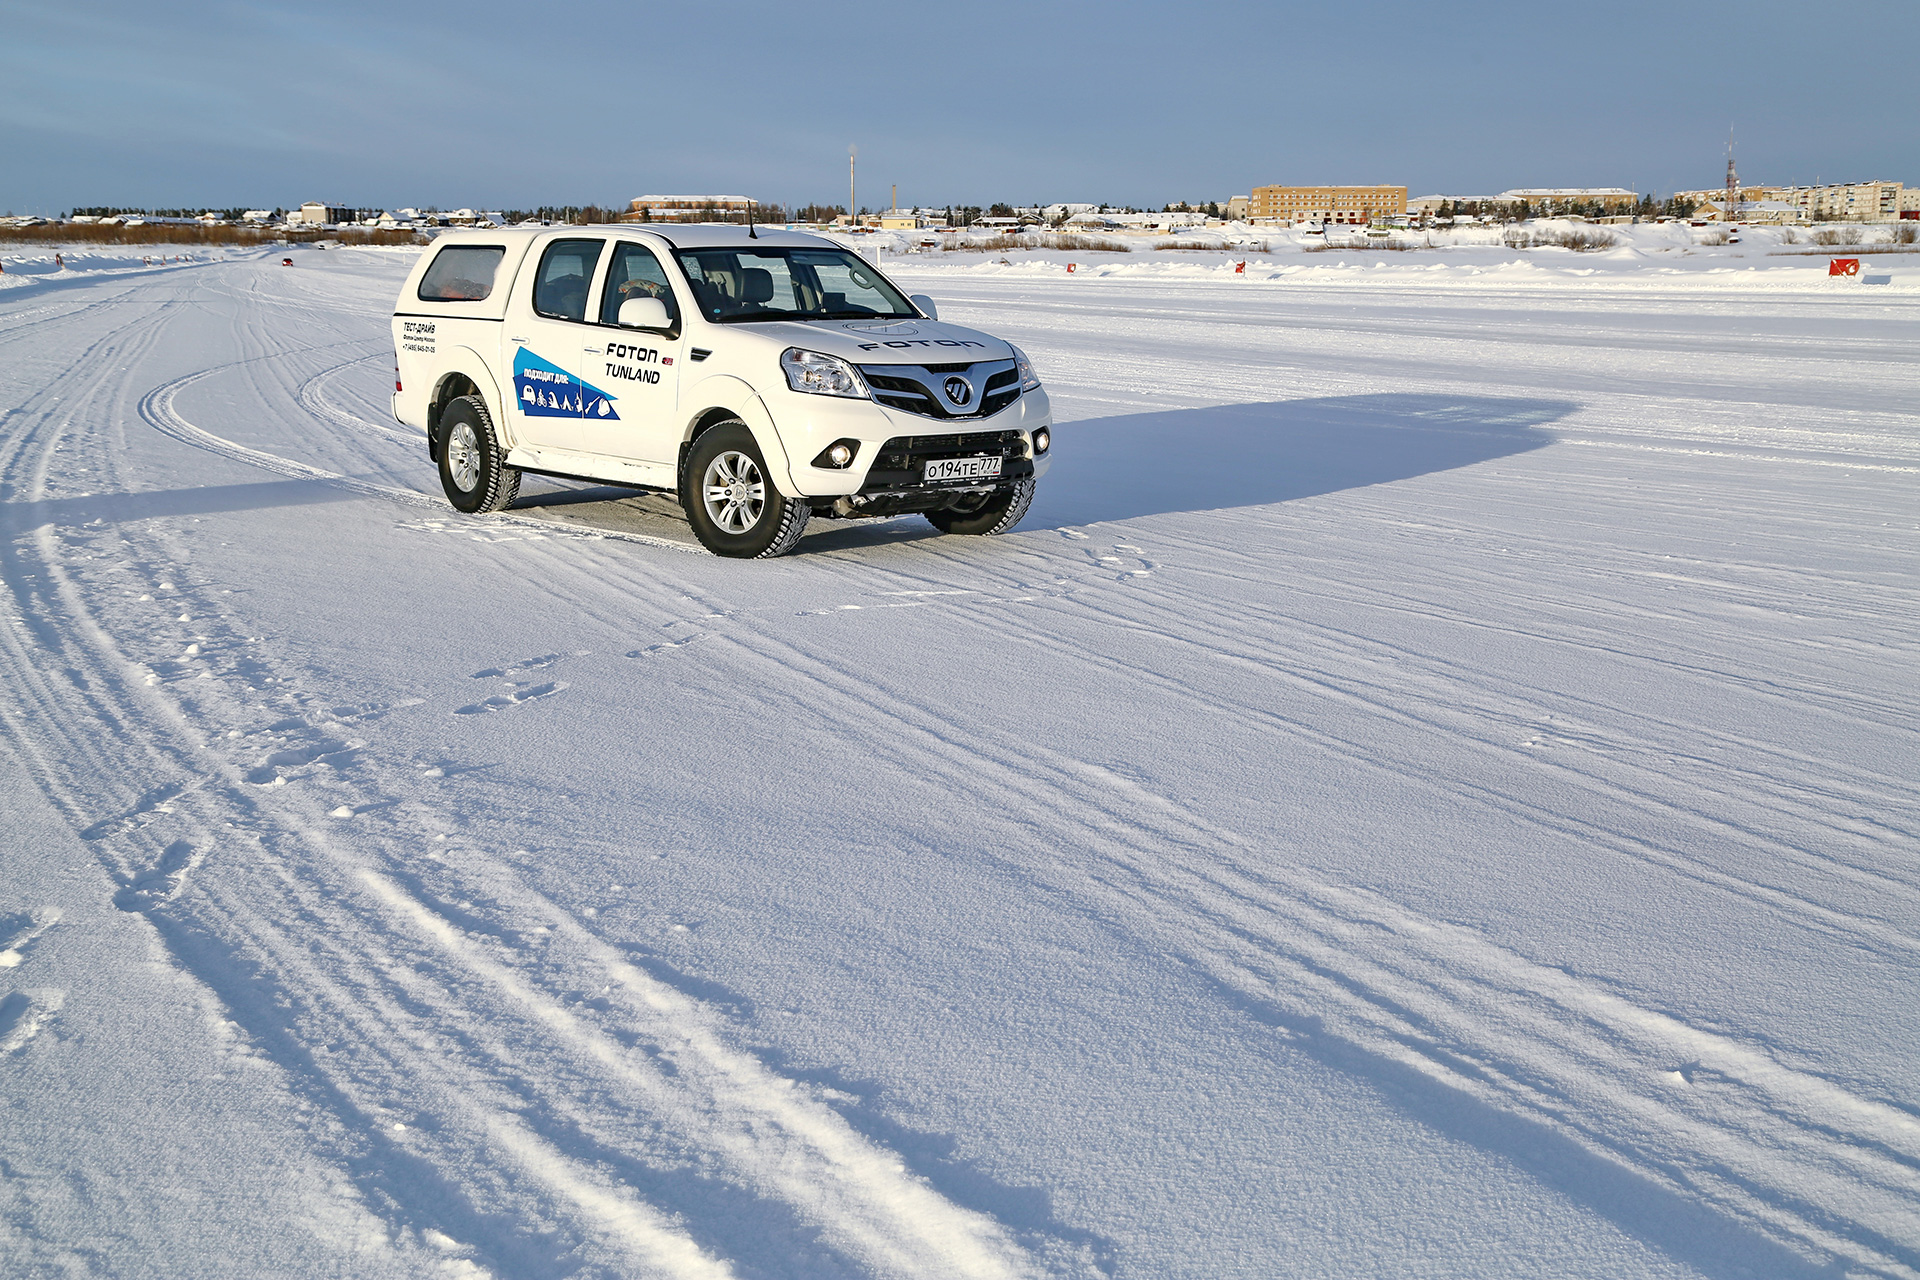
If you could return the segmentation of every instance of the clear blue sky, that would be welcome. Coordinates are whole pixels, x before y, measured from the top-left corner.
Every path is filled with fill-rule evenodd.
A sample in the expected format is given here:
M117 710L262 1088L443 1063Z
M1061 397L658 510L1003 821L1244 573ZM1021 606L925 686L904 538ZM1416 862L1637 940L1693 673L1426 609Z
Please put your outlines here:
M1753 181L1920 180L1912 59L1920 46L1920 2L1863 0L1831 7L1763 0L1626 0L1571 5L1550 0L1353 0L1335 3L852 3L400 2L193 4L0 0L0 209L43 212L84 205L264 207L321 199L362 206L513 207L626 200L641 193L739 193L776 201L845 202L848 145L860 147L860 203L881 207L896 182L903 205L1083 200L1147 206L1228 198L1262 182L1406 183L1414 193L1484 194L1515 186L1621 185L1660 192L1719 183L1729 125L1737 129L1741 175Z

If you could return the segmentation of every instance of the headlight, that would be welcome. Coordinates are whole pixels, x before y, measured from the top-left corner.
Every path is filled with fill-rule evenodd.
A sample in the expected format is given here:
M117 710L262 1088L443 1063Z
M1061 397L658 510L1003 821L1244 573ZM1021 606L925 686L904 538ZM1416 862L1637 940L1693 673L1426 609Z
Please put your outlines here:
M1009 344L1015 358L1020 378L1020 388L1023 392L1038 389L1041 385L1040 380L1029 358L1019 347Z
M781 355L780 362L791 389L797 392L853 398L868 398L870 393L859 373L851 364L837 357L790 347Z

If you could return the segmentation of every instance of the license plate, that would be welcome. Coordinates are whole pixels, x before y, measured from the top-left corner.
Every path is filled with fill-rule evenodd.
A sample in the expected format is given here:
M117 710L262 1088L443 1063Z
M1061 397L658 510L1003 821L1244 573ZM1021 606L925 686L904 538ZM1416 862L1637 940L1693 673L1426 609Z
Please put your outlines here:
M925 465L924 479L929 482L956 480L966 480L997 477L1001 474L1003 459L997 456L981 456L961 458L928 460Z

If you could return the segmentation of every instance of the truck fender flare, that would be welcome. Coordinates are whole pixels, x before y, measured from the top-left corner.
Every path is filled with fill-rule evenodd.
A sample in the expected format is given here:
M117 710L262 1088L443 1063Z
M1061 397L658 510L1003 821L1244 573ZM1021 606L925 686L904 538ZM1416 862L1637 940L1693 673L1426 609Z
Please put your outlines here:
M449 380L458 377L472 383L485 401L496 431L500 436L503 447L511 448L515 443L507 412L507 403L487 362L473 349L462 345L444 350L434 369L432 388L428 400L429 431L435 426L436 408L444 400L443 392Z
M751 430L778 490L789 496L800 496L800 490L793 478L791 464L769 411L760 397L745 380L728 375L716 375L704 379L686 393L683 403L701 406L687 418L679 453L679 463L682 471L693 440L706 427L723 418L737 418ZM685 478L683 473L679 478L684 490Z

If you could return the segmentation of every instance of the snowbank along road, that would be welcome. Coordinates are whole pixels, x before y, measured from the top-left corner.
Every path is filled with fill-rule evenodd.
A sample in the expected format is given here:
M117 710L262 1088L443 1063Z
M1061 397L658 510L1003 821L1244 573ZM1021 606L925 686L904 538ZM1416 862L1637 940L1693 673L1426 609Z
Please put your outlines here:
M993 542L938 537L918 519L816 527L791 560L753 565L700 555L670 499L538 482L502 517L451 513L416 435L386 420L387 315L405 255L306 252L40 281L0 296L0 567L7 593L0 707L0 1258L8 1274L701 1277L1920 1276L1920 862L1916 862L1916 316L1910 290L1827 291L1807 267L1754 280L1458 282L1398 269L1327 281L1106 280L908 268L902 281L1031 351L1055 396L1058 462L1022 530Z

